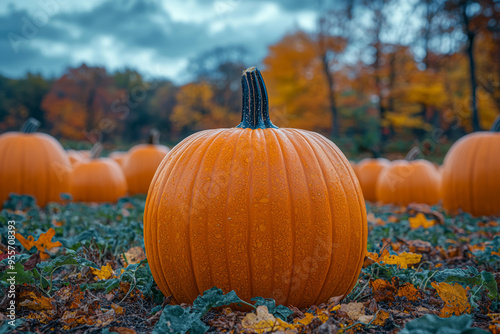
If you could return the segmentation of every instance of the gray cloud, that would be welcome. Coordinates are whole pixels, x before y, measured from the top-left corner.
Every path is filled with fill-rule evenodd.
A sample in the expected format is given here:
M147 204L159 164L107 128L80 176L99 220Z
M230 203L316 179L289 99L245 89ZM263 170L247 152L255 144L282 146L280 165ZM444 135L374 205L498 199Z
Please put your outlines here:
M191 1L193 13L186 13L186 2L169 2L170 7L159 1L153 0L101 1L89 9L71 10L70 3L66 0L48 0L65 2L65 7L53 13L39 28L36 24L43 21L43 11L39 8L17 8L10 6L0 17L0 68L0 73L12 76L20 76L29 70L48 75L59 74L68 66L77 66L83 61L95 65L103 65L113 69L126 66L146 70L156 64L166 69L168 75L174 75L182 70L178 67L192 57L218 46L246 43L250 52L249 59L256 61L264 56L268 45L277 41L283 34L297 28L299 13L308 9L307 1L291 0L257 1L235 0ZM12 48L8 34L20 37L23 42ZM31 27L37 31L26 38L26 32L30 32ZM223 7L217 8L222 3ZM173 8L178 5L179 9Z

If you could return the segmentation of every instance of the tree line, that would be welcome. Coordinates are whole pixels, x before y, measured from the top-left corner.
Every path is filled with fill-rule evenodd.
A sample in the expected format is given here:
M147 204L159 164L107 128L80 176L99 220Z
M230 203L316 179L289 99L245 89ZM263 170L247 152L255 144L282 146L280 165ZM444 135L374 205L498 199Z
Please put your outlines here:
M420 143L452 141L469 132L487 129L500 112L500 3L492 0L372 0L350 0L335 2L317 0L314 4L318 14L315 31L293 31L271 46L261 65L269 93L273 122L280 127L295 127L316 131L335 139L343 149L356 153L364 151L377 156L385 151L404 151L418 139ZM70 142L101 140L108 144L125 145L142 141L152 127L161 130L163 141L174 143L201 129L236 126L239 122L241 105L240 78L242 69L255 64L248 64L248 46L235 46L215 48L191 60L187 69L194 80L179 86L168 80L145 79L138 71L127 69L110 73L104 68L83 66L67 69L59 79L46 79L33 73L19 79L0 77L0 132L16 129L30 116L41 120L43 128L60 139Z

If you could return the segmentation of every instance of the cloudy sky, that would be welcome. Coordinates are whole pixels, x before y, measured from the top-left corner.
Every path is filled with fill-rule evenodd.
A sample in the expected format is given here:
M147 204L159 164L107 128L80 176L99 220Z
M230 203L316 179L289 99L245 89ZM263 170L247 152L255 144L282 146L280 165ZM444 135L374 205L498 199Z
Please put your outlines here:
M315 15L309 1L299 0L145 0L87 0L83 1L61 0L2 0L0 7L0 75L18 77L29 71L52 77L59 75L69 66L77 66L84 62L89 65L100 65L112 70L128 67L155 77L167 77L181 82L188 76L185 67L189 59L218 46L241 44L251 45L249 59L257 63L262 59L268 46L278 41L284 34L300 29L309 30L314 29Z

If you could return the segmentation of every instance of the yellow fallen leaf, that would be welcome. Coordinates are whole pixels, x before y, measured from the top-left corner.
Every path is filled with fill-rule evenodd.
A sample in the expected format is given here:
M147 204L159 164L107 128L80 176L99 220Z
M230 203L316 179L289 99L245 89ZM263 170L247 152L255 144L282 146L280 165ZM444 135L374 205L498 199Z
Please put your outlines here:
M53 299L41 295L37 296L34 292L26 291L21 294L20 298L27 298L18 304L21 306L29 309L37 311L46 310L50 310L54 308L52 304Z
M341 307L341 305L337 305L333 307L330 309L330 312L338 311Z
M275 318L272 314L269 313L266 306L258 306L255 313L248 313L243 319L241 323L243 328L254 331L255 333L260 334L268 332L283 331L289 329L295 329L298 325L289 324L279 318Z
M24 238L20 233L16 233L16 239L20 242L23 247L29 251L34 245L40 252L40 257L42 260L46 260L50 258L48 251L52 250L55 248L62 246L61 242L57 241L58 242L52 242L52 238L54 237L56 232L52 227L46 232L41 234L39 238L35 241L32 235L28 236L28 238Z
M305 313L305 317L301 319L294 319L294 324L301 324L306 326L310 324L315 318L315 317L313 314L309 313Z
M422 213L418 213L415 217L411 217L408 219L410 224L411 229L416 229L422 226L425 230L426 229L435 225L437 221L433 220L428 220L424 214Z
M114 303L112 303L111 306L113 310L114 310L117 315L120 315L124 313L124 311L123 307L120 306Z
M102 266L101 269L90 268L92 272L96 277L95 276L95 280L102 279L104 280L114 278L113 270L110 263L109 262L105 265L107 266Z
M421 261L422 255L419 254L403 252L403 253L396 255L391 255L387 249L384 249L380 255L376 253L371 252L367 252L366 256L375 262L380 264L384 264L396 265L400 268L407 269L409 265L417 264Z
M390 255L383 258L382 261L386 263L387 264L393 265L397 265L399 267L397 268L407 269L409 264L410 265L417 264L421 261L422 255L418 254L404 252L398 255Z
M375 320L372 321L372 324L375 325L380 326L384 326L387 320L390 316L391 315L387 312L383 310L379 310L376 316Z
M458 316L465 313L470 313L471 307L468 301L467 296L467 291L459 283L455 283L452 285L444 282L438 283L432 282L431 284L437 291L439 296L445 303L440 315L442 317L449 317L453 315L457 315Z

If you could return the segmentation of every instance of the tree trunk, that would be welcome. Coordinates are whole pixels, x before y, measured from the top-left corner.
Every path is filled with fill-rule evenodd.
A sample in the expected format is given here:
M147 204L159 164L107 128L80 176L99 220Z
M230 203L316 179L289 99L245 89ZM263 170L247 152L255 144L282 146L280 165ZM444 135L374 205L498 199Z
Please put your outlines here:
M336 103L335 92L335 83L333 74L330 70L327 58L326 53L323 53L321 58L325 75L327 81L328 87L328 93L329 99L330 109L332 116L331 138L339 137L339 128L340 130L339 122L338 111Z
M478 112L477 103L477 99L476 95L477 85L475 73L475 69L474 48L475 32L470 29L469 24L469 17L467 16L466 9L467 7L465 3L462 7L462 15L464 27L466 33L467 39L467 45L466 52L469 62L469 69L470 83L471 95L472 123L473 131L481 131Z
M381 50L380 39L375 45L376 50L375 55L375 61L373 65L375 74L375 80L376 90L378 98L378 106L380 118L380 131L382 148L387 139L387 132L386 134L387 129L381 124L384 119L385 115L385 109L383 105L382 98L382 93L380 73L380 66ZM377 37L379 34L377 32Z

